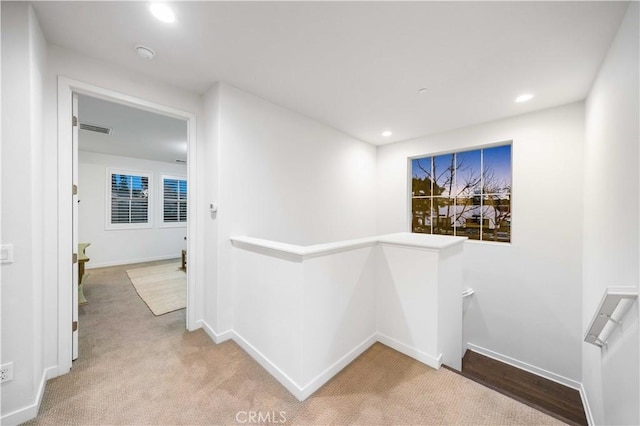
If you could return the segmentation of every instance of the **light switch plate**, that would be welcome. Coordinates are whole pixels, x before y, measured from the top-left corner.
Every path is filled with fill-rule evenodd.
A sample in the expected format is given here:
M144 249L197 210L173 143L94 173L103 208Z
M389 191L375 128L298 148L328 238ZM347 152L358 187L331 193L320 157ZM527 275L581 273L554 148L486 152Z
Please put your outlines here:
M13 263L13 245L11 244L4 244L0 246L0 263Z

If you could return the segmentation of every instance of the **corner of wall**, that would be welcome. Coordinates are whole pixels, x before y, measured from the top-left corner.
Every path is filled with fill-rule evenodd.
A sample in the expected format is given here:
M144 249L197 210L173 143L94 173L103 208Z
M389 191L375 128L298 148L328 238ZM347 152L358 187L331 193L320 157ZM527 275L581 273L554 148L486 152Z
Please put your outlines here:
M589 403L588 396L584 387L584 383L581 383L579 391L583 407L584 407L585 415L587 419L588 425L591 426L596 424L594 420L593 414Z
M208 212L202 215L202 223L200 227L204 232L199 247L201 255L196 262L202 265L202 285L200 289L203 297L199 298L199 309L201 322L206 325L205 330L210 329L214 340L215 330L219 329L218 307L219 303L219 284L220 280L219 267L219 230L220 216L218 211L210 211L210 204L220 205L220 191L219 187L220 177L220 148L219 144L220 136L220 83L216 82L202 95L203 111L203 128L204 136L200 139L201 143L199 150L200 154L197 159L199 178L202 183L198 196L201 201L198 203L202 211ZM206 252L207 260L202 256Z
M3 147L2 166L2 242L14 244L14 262L2 266L2 361L14 363L14 381L2 385L2 423L19 423L36 416L48 372L44 367L46 345L45 322L45 283L43 237L45 215L43 199L44 123L43 93L47 54L47 45L31 3L1 2L2 33L2 105L2 139L16 141ZM19 186L10 184L15 180L22 182ZM9 208L19 204L21 209Z
M640 151L638 146L640 106L639 62L640 36L640 8L638 2L630 2L625 15L604 59L586 101L585 165L584 170L583 278L582 325L586 328L607 286L637 285L640 278L640 228L638 224L640 193ZM640 384L638 355L639 350L638 314L637 308L624 319L625 326L611 343L609 350L596 348L583 342L582 346L583 398L590 421L596 424L637 424L640 420ZM616 222L626 225L618 228L601 227L602 219L619 200L624 200L625 206L616 216Z
M0 424L7 426L19 425L27 421L37 417L45 389L46 382L49 378L54 376L56 367L49 367L43 371L36 394L32 403L31 403L26 406L11 412L4 414L0 417Z

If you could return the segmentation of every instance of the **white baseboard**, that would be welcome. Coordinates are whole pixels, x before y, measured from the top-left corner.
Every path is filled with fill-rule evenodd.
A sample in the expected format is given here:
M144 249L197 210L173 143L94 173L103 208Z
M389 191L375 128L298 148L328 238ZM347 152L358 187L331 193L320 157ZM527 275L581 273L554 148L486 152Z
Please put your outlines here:
M534 374L576 390L580 391L581 387L581 383L557 374L507 356L490 350L471 343L467 343L467 348L480 354Z
M37 394L35 395L34 402L25 407L19 409L4 415L0 416L0 424L7 426L19 425L36 417L38 413L44 393L46 382L49 377L54 377L57 369L57 367L49 367L43 371Z
M297 383L245 339L237 333L233 332L235 342L275 378L291 393L300 401L303 401L331 379L376 342L376 334L373 334L355 347L304 386L301 386Z
M236 343L277 380L291 393L300 401L304 400L304 390L292 379L258 350L234 330L233 335L233 339Z
M89 262L85 264L85 269L88 270L98 268L114 266L119 266L140 263L155 261L175 259L178 260L180 259L179 254L178 256L174 253L175 254L135 259L130 259L114 261L104 262Z
M595 425L595 422L593 418L593 414L590 407L588 400L587 394L583 384L580 384L580 388L579 391L584 409L587 420L589 426Z
M209 337L217 344L224 342L233 338L233 330L228 330L221 333L217 333L206 321L202 320L198 320L195 322L196 328L202 328Z
M262 353L247 340L235 331L231 330L220 334L216 333L204 320L199 320L195 323L202 328L214 342L219 343L231 338L246 352L300 401L304 400L330 380L338 373L378 341L402 353L436 369L442 365L442 354L436 358L397 341L387 336L375 333L370 336L350 350L337 361L311 380L306 385L301 385L291 378L266 356Z
M347 353L323 372L314 378L301 390L301 395L297 398L302 401L307 398L331 379L338 373L358 357L373 345L377 340L377 335L374 333Z
M442 354L440 354L436 357L425 353L398 341L386 335L378 333L377 336L377 340L381 343L395 350L419 361L433 368L438 369L442 366Z
M49 380L56 377L64 375L70 372L70 369L66 369L60 370L58 366L56 365L57 366L52 366L45 369L46 376L45 380Z

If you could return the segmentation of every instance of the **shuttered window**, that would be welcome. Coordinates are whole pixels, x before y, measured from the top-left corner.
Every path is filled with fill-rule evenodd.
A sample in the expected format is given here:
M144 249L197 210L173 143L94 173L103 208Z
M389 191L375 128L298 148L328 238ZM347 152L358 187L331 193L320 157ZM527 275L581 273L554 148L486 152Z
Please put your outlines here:
M151 209L151 175L147 173L108 170L108 195L107 218L107 229L117 229L148 228L152 226Z
M162 175L162 226L185 226L187 221L187 180L183 177L167 176Z

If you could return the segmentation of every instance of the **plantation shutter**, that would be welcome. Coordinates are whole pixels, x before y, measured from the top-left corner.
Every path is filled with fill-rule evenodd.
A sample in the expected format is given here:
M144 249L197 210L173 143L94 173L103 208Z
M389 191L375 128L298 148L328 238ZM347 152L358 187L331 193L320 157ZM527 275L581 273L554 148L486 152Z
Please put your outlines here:
M187 218L187 180L171 178L163 178L163 221L166 223L175 223L186 222Z
M111 176L111 224L140 224L149 222L149 178L145 176L130 175L113 173Z

